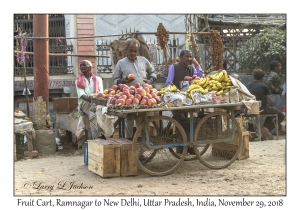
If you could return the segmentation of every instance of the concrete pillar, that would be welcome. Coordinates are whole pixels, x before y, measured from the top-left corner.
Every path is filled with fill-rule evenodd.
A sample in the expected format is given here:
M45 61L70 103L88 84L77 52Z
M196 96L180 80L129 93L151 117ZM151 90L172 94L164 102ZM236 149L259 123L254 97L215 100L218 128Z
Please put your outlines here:
M49 75L49 58L48 54L49 50L49 45L48 40L44 39L34 39L34 56L33 54L34 62L34 100L37 100L37 96L42 96L42 100L46 102L46 110L49 114L49 89L48 85ZM33 37L48 37L48 14L37 14L33 16Z

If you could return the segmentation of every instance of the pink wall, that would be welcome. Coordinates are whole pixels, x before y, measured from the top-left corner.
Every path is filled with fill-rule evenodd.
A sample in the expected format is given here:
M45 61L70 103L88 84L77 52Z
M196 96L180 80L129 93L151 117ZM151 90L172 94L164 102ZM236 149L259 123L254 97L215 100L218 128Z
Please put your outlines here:
M95 36L94 23L94 15L89 15L79 14L81 15L76 15L77 33L77 37ZM95 55L95 43L94 38L82 38L84 39L79 39L77 40L77 44L78 54L79 54ZM94 57L79 57L78 60L78 67L82 60L89 60L91 61L93 66L92 68L92 72L95 73L96 71L95 64L96 58Z

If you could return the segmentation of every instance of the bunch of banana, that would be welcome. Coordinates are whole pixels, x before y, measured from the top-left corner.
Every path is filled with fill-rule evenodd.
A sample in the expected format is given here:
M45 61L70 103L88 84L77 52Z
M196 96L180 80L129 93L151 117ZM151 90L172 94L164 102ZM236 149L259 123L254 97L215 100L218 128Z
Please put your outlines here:
M169 86L161 88L159 92L157 92L161 95L162 95L166 92L180 92L180 91L172 82Z
M203 89L201 86L199 89L195 89L191 90L190 94L190 98L193 98L191 96L194 92L198 91L202 94L204 95L208 93L210 91L207 89Z
M204 88L206 88L209 84L210 78L206 78L205 83L201 86Z
M208 76L210 79L218 81L223 77L224 73L222 71L218 71L218 72L212 75L208 75Z
M192 84L186 92L190 95L192 91L198 91L203 94L206 94L211 91L216 91L217 93L215 94L219 95L229 92L232 85L231 79L230 78L225 70L218 70L215 74L204 77L199 80L193 80Z
M219 82L223 82L223 81L227 82L231 82L231 81L226 71L227 70L218 70L217 73L216 73L213 75L209 75L208 77L213 80L215 80Z
M199 85L197 84L193 84L189 86L188 90L185 91L188 93L190 93L192 90L197 89L203 88Z
M206 77L203 77L199 80L192 80L192 84L194 84L202 86L206 81Z

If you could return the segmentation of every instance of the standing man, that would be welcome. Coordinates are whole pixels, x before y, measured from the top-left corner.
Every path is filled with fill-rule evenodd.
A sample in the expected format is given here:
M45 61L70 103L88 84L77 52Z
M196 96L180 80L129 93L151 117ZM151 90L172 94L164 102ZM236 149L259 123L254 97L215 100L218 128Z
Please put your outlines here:
M86 136L85 131L91 130L92 134L92 138L99 137L100 133L100 128L98 128L96 117L94 113L90 111L92 99L94 93L103 92L103 85L102 78L96 75L91 72L92 64L89 60L83 60L80 64L80 69L81 73L78 77L75 83L77 92L78 100L78 110L77 117L79 117L79 120L77 128L76 135L78 139L84 135Z
M280 78L281 74L281 69L282 67L280 62L275 60L270 62L270 73L266 81L267 86L268 86L271 93L270 98L272 106L273 106L279 110L280 111L282 111L281 92L282 94L283 88L283 86Z
M260 108L261 114L278 114L278 125L282 122L284 118L284 114L280 111L274 107L271 106L270 95L270 94L268 86L263 83L264 78L265 74L261 69L254 69L253 72L254 81L248 83L246 87L248 88L249 92L255 96L257 101L261 101L262 105ZM275 128L275 126L273 122L273 117L266 117L265 121L261 129L261 133L265 138L270 140L274 139L274 138L270 132Z
M112 77L113 83L117 85L121 83L129 86L133 85L138 82L141 86L145 83L152 84L156 79L156 75L155 70L151 63L143 56L137 56L140 45L139 41L133 38L127 41L126 53L126 57L118 61L116 66L115 71ZM136 125L141 125L141 118L133 115L129 115L125 120L125 138L132 140L133 134L134 120L136 120ZM136 78L133 80L127 78L128 74L133 74Z
M280 111L282 111L282 104L281 95L283 91L283 86L280 78L281 74L281 69L282 67L280 62L275 60L274 60L270 62L270 73L266 81L267 86L268 86L271 93L270 97L271 103L271 105ZM279 132L282 134L286 133L282 131L282 127L280 123L279 125ZM274 132L274 131L275 130L271 131Z
M180 84L182 80L183 81L185 76L191 76L196 75L201 78L203 74L203 71L200 66L196 59L192 57L192 52L189 50L185 49L180 52L180 57L179 55L180 62L174 64L169 67L168 76L166 81L165 86L167 86L171 83L173 83L178 89L182 89ZM191 65L194 64L194 66Z

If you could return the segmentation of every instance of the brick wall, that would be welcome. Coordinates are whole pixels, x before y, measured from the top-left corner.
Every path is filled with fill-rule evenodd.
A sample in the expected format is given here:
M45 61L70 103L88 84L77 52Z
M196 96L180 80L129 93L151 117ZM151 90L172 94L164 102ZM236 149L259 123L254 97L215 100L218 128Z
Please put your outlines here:
M80 15L76 15L77 33L77 37L86 37L90 36L94 37L95 33L94 15L86 14L78 14ZM94 38L83 38L77 40L77 44L78 54L95 55L95 43ZM79 57L78 60L78 67L82 60L89 60L91 61L93 66L92 68L92 72L95 73L96 71L96 62L95 64L96 58L94 57Z

